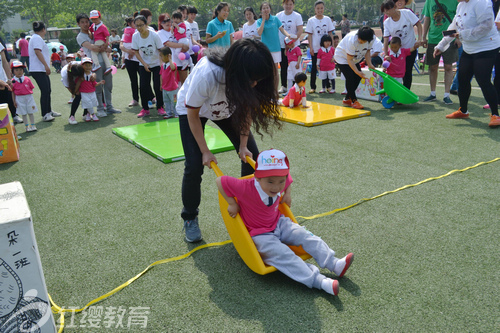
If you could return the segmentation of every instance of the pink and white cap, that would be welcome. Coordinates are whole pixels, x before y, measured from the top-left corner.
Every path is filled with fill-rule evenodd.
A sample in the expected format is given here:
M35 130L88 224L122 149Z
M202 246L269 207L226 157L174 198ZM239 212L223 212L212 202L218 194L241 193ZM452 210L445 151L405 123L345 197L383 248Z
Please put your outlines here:
M287 157L285 153L280 150L276 149L271 149L260 152L256 160L254 177L259 178L270 177L277 176L287 176L289 173L289 162Z

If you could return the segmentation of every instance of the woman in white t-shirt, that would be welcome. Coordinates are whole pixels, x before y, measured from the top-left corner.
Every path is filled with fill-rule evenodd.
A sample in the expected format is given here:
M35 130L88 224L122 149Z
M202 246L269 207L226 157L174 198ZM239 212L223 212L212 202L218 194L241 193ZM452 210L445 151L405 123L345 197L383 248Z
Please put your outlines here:
M418 39L418 43L422 43L423 38L422 29L422 25L418 17L409 9L397 9L393 0L385 0L381 6L381 12L388 16L384 23L384 54L388 55L389 43L389 37L395 36L401 38L401 48L411 48L415 45L416 41L414 26L417 26ZM406 70L403 79L403 85L409 89L411 89L413 64L417 55L417 50L414 50L406 59Z
M258 149L250 129L252 124L259 135L262 130L268 134L274 125L281 126L279 120L279 106L273 102L278 100L278 94L275 89L274 62L269 49L260 41L248 38L242 38L233 43L227 51L217 48L205 50L206 56L199 61L178 92L176 110L179 115L179 124L184 153L186 159L182 187L182 196L183 208L181 213L188 243L202 240L201 232L198 225L198 208L201 198L201 183L204 166L210 167L211 162L217 163L217 159L210 151L204 136L204 128L208 120L212 120L229 138L238 152L241 160L241 176L248 175L254 172L252 167L246 163L245 156L256 158L258 154Z
M53 121L55 116L59 116L62 114L51 111L51 85L49 76L51 72L49 65L50 63L50 56L51 54L43 38L45 37L46 31L45 24L40 21L35 21L33 24L33 29L34 33L29 43L29 58L30 62L29 69L30 73L35 80L40 90L40 104L43 120L44 121Z
M258 30L257 23L257 16L253 8L251 7L246 7L244 10L244 14L245 18L247 21L243 26L242 33L242 37L245 38L260 38L260 37L257 31Z
M303 32L303 23L302 16L298 13L294 11L295 0L283 0L282 3L283 11L279 12L276 16L282 23L284 30L288 32L290 35L297 36L295 40L295 46L298 46L300 43L300 38ZM280 32L279 36L280 40L281 52L281 57L282 59L280 64L281 72L280 76L282 85L280 91L283 93L287 92L287 81L288 61L286 55L285 41L284 43L285 36Z
M132 50L139 61L140 91L142 109L136 117L142 117L150 115L148 102L152 94L150 83L152 73L153 79L153 88L155 93L157 106L158 115L162 116L166 114L163 105L163 96L161 88L160 65L159 51L163 45L157 33L148 29L147 20L143 15L138 15L134 20L135 27L138 31L132 36Z
M434 53L435 57L446 51L453 40L457 38L461 41L463 48L458 70L458 80L459 86L458 93L460 104L459 110L445 116L449 119L460 119L469 118L468 103L471 91L471 81L474 76L491 110L489 127L500 127L500 118L498 110L499 97L495 88L491 82L492 70L500 51L500 36L495 24L491 0L458 0L459 2L454 18L447 30L456 30L454 34L443 38L435 47Z

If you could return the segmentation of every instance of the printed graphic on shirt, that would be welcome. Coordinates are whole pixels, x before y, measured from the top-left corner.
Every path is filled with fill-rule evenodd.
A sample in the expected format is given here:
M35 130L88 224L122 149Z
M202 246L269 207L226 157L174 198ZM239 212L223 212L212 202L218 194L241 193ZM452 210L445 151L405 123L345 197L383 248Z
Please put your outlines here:
M144 55L148 57L153 56L154 52L155 49L154 49L153 45L150 44L146 46L141 46L140 49Z
M446 22L443 21L446 20L446 17L444 12L440 10L440 9L437 5L432 7L433 15L432 17L434 21L434 25L436 26L440 26L446 23ZM445 4L441 4L442 8L446 11L448 11L448 9L446 5Z
M214 104L210 104L210 110L213 116L213 119L220 119L228 117L226 115L228 104L226 101L222 101Z
M408 30L407 32L408 25L404 25L402 29L403 30L398 30L395 32L395 36L396 36L402 39L402 40L408 36Z

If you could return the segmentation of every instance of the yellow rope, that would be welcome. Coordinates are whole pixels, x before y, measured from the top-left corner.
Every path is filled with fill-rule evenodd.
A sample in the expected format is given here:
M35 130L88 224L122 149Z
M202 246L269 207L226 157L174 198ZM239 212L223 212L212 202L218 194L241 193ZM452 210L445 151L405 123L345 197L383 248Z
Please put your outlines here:
M205 248L224 245L228 244L232 242L230 239L225 241L212 243L202 245L197 247L185 254L175 257L156 261L149 265L148 267L138 274L124 283L107 293L93 300L86 305L80 309L64 309L60 307L54 302L49 293L49 299L52 305L52 312L55 314L60 313L60 327L58 332L61 333L64 328L64 312L81 312L90 306L100 301L105 299L121 290L129 285L143 275L149 270L153 267L157 265L180 260L184 259L190 256L195 252Z
M416 183L404 186L394 190L385 192L376 196L369 198L364 198L355 203L350 205L346 207L335 209L331 211L327 212L306 217L304 216L298 216L295 218L301 218L307 220L313 219L326 216L333 214L337 212L344 211L348 209L358 205L364 202L379 198L388 194L397 192L405 189L423 184L427 182L443 178L458 172L462 172L484 165L498 161L500 157L487 162L481 162L469 167L462 169L456 169L449 172L440 176L432 177Z

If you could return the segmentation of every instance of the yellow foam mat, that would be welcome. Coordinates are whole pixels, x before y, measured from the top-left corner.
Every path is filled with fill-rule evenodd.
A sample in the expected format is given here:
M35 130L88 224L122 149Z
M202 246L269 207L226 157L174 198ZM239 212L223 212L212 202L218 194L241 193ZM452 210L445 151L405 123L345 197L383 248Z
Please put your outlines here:
M364 110L359 110L348 107L312 102L307 102L308 107L304 108L300 106L292 108L281 106L281 119L285 121L308 127L346 120L348 119L357 118L371 115L370 111Z

